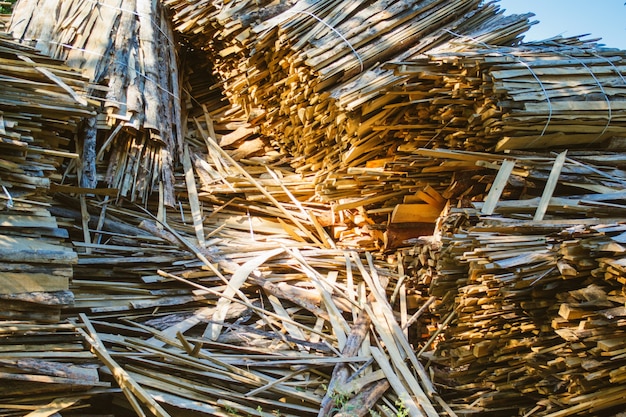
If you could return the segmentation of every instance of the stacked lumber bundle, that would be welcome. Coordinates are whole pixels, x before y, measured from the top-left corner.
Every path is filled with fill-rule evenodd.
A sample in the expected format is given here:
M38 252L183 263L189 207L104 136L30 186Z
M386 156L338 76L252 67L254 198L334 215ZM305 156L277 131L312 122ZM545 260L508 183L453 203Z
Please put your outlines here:
M473 413L525 414L557 416L584 415L623 408L624 396L615 393L624 388L619 377L624 361L623 349L625 337L623 326L624 288L620 280L620 270L613 267L622 261L624 248L618 243L624 226L618 223L606 224L599 220L573 220L568 223L492 221L478 219L479 223L456 229L453 243L442 254L440 293L450 280L456 285L442 297L454 300L450 309L441 310L448 323L442 340L431 358L449 366L440 381L451 388L449 402L459 415Z
M626 58L624 51L597 47L588 43L568 44L554 41L520 46L515 48L475 46L460 52L445 52L433 54L429 58L390 65L397 73L408 77L406 86L399 86L394 94L404 94L404 99L396 104L397 110L388 113L376 129L395 131L402 142L397 149L408 152L424 145L459 149L503 151L517 149L565 148L584 146L623 146L623 132L626 121L623 96L626 89L626 81L622 75ZM412 106L411 100L418 100L419 104Z
M15 5L9 29L13 36L31 44L44 53L67 62L71 66L81 70L95 84L89 93L103 103L98 117L91 117L81 133L84 138L80 145L81 163L75 174L80 186L94 188L102 181L109 187L118 190L120 197L145 202L150 194L162 184L165 202L171 205L175 202L173 187L174 164L182 154L182 118L175 44L168 19L160 2L145 0L126 2L119 0L91 1L22 0Z
M554 157L527 154L502 156L476 152L419 150L421 154L437 156L440 165L452 169L471 164L494 170L495 177L481 173L477 176L490 177L490 186L483 195L473 196L474 202L460 200L460 207L452 208L438 228L441 237L440 248L430 242L418 242L420 273L410 277L408 285L420 292L420 303L425 301L424 282L430 280L429 296L437 298L430 311L439 316L437 327L427 328L430 337L417 354L439 364L433 367L435 385L445 387L446 399L457 414L493 413L499 415L587 415L603 410L616 412L623 403L619 374L624 365L623 350L623 256L624 210L623 155L598 152L564 152ZM433 342L437 350L427 352ZM443 195L456 187L452 183ZM428 265L435 265L436 271L428 270Z
M626 85L620 74L625 52L601 48L573 39L561 39L550 43L528 44L515 48L496 47L483 49L466 44L464 51L433 54L428 58L385 65L407 78L405 83L389 88L387 96L391 101L376 113L377 121L371 128L381 134L372 142L365 142L340 156L348 166L335 168L317 182L317 193L322 202L332 204L336 211L357 209L368 214L376 224L388 223L385 248L393 248L404 237L393 229L404 217L394 215L409 210L414 214L412 237L425 234L418 217L432 226L446 200L455 200L461 191L467 198L480 199L493 176L481 177L480 157L470 156L438 164L430 158L446 155L443 148L476 151L532 152L546 148L607 149L607 156L618 157L611 150L623 147L624 115L621 109ZM598 192L611 192L610 186L604 190L600 187L588 188ZM494 154L486 158L503 159L504 155ZM519 181L524 181L524 175L513 175ZM429 204L420 207L409 204ZM581 88L589 94L581 95Z
M418 147L440 146L473 150L530 148L599 142L621 130L618 108L623 85L618 75L622 52L595 49L595 45L573 38L517 48L495 47L481 50L476 45L513 45L528 26L528 16L504 16L495 4L426 2L394 4L393 9L380 2L361 4L288 2L253 4L246 2L213 3L172 0L166 2L173 13L174 26L196 49L207 51L225 96L246 123L237 138L269 136L282 152L295 157L292 163L300 173L316 172L316 197L357 226L346 231L343 224L333 224L333 237L351 246L372 250L396 247L412 237L428 234L449 197L439 178L444 170L434 167L430 178L413 179L414 167L432 162L415 154ZM581 111L565 113L550 107L547 114L530 113L533 105L553 104L581 94L566 79L573 66L583 86L593 92L595 102L606 109L590 114L588 123ZM527 71L512 85L502 78L520 67ZM397 49L388 47L387 41L401 33L407 40ZM579 126L562 127L576 116L582 132L563 132ZM538 83L524 63L543 70ZM467 196L482 194L481 184L470 184L475 190L465 190ZM470 182L457 177L454 195ZM433 53L431 60L414 59L424 53ZM527 100L530 107L522 115L518 108ZM520 125L523 138L511 139ZM528 129L540 129L530 140ZM513 114L507 114L501 106L509 106Z
M62 62L43 55L34 49L16 42L6 34L0 34L2 93L0 97L0 185L2 190L0 200L0 369L0 412L4 415L24 415L30 412L55 412L62 409L79 409L87 404L84 400L94 394L111 391L110 383L101 381L90 352L85 349L72 324L60 322L62 311L74 304L74 295L69 289L78 256L69 243L65 220L52 214L53 201L51 195L56 181L60 181L65 167L79 156L70 150L82 120L95 114L93 108L85 104L89 80Z
M457 33L495 44L512 45L529 26L528 16L504 16L495 3L483 4L479 1L451 2L436 1L368 2L325 1L312 4L306 1L262 2L233 1L227 3L206 1L168 0L167 4L173 12L174 28L187 38L198 49L209 51L213 70L223 89L225 97L244 111L250 123L261 128L261 133L271 138L284 154L292 155L299 172L318 171L331 172L339 166L356 166L385 152L385 134L371 129L379 119L378 111L396 98L386 94L388 89L402 82L404 78L381 66L391 60L402 60L453 42Z
M0 318L11 320L28 320L53 322L59 318L61 306L72 304L72 295L67 291L72 274L72 264L76 264L76 253L65 243L68 233L50 213L50 191L53 181L60 179L65 162L74 160L79 156L69 150L82 119L94 114L93 109L84 103L89 81L59 61L42 55L34 49L17 43L5 34L0 36L0 51L3 61L0 76L3 81L3 90L0 99L0 181L1 191L0 202L2 231L0 235Z

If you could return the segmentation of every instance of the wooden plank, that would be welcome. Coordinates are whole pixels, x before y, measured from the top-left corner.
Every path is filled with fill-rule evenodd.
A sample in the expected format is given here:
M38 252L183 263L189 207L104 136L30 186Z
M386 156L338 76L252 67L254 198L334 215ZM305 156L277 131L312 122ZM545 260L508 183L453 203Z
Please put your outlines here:
M36 260L37 263L68 264L76 264L78 260L77 254L71 248L49 243L44 240L17 236L0 235L0 260L7 262L22 262L27 263Z
M156 417L169 417L169 414L126 372L111 356L103 345L91 323L87 316L81 313L80 317L87 329L87 333L79 329L86 341L90 344L92 351L111 371L117 382L137 414L141 416L146 416L141 408L137 400L141 401Z
M397 204L391 214L390 223L434 223L441 214L441 208L428 204Z
M0 294L13 294L39 292L51 292L69 290L69 278L66 276L61 276L48 273L31 273L9 272L4 271L0 273Z
M19 215L15 214L4 214L0 215L0 226L5 227L27 228L31 227L36 228L45 228L56 229L58 225L55 218L51 217L48 212L48 216Z
M503 160L500 168L485 200L482 208L481 213L485 215L489 215L493 214L496 206L508 181L510 175L515 165L515 160Z
M184 149L182 162L185 175L185 182L187 186L189 203L191 207L192 218L196 237L198 241L198 245L203 249L206 245L203 224L203 215L198 196L193 168L189 152L189 147L185 145Z
M551 199L559 179L565 160L568 151L562 151L555 159L555 161L547 181L536 211L533 220L535 221L539 221L543 220L545 214L550 200Z

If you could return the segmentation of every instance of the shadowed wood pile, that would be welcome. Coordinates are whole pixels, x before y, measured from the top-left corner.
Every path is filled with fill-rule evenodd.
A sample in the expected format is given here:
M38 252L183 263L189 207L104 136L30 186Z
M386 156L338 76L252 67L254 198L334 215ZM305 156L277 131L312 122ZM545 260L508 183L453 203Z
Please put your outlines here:
M99 116L88 119L82 134L85 138L80 150L81 163L74 175L81 186L94 188L100 183L118 190L119 196L143 202L162 184L165 204L174 205L173 184L174 166L182 152L182 117L175 43L161 3L148 0L124 1L119 0L91 1L22 0L15 5L9 30L16 37L34 45L38 49L52 57L64 60L73 67L81 70L96 86L89 92L103 102Z
M72 304L72 294L67 291L72 274L72 264L76 263L76 254L67 244L68 233L50 213L50 190L61 177L64 161L74 160L79 156L70 150L83 118L95 114L86 101L87 79L58 60L50 59L31 48L19 44L3 33L0 37L0 53L3 63L0 73L4 88L0 97L0 183L1 187L0 198L2 232L0 234L0 316L4 319L47 321L53 322L59 319L60 306Z
M2 386L0 393L0 409L3 415L26 415L31 412L59 411L80 413L82 409L91 405L91 399L109 393L119 392L110 383L102 381L92 354L83 345L82 340L76 332L75 326L67 323L37 324L27 321L3 321L0 332L0 379Z

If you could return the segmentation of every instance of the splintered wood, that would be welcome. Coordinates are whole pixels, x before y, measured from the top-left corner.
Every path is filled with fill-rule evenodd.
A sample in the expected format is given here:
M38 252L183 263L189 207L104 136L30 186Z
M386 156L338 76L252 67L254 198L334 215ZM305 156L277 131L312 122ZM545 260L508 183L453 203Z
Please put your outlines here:
M71 287L76 299L73 307L65 312L72 318L78 310L85 313L74 323L89 347L106 366L101 379L118 384L125 396L115 395L115 402L130 407L122 398L130 398L141 409L156 400L170 416L187 409L208 414L234 412L260 416L272 413L292 416L321 415L322 403L337 412L368 415L370 411L401 408L416 416L439 416L441 398L417 359L387 294L403 291L392 265L369 254L317 246L306 242L306 233L296 240L278 223L271 227L242 228L237 219L244 217L256 224L264 215L243 215L248 209L234 204L220 209L223 220L203 224L208 246L199 247L193 222L183 223L183 218L191 219L191 206L167 214L168 223L162 224L142 211L109 207L101 231L103 243L90 245L91 253L79 241L83 234L76 230L78 258ZM314 237L321 239L312 223L305 226ZM202 197L205 205L217 206ZM95 202L87 210L96 212ZM362 411L358 404L369 404ZM387 379L394 378L390 389Z

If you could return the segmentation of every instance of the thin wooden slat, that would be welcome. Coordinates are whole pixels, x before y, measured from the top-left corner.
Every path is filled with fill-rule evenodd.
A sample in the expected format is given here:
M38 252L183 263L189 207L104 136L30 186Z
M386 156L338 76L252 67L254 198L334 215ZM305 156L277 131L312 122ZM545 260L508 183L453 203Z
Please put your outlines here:
M193 170L188 146L185 146L183 154L183 169L185 173L185 180L188 191L188 197L191 208L193 222L197 240L200 248L204 248L206 244L203 225L203 217L197 191L195 178Z
M481 214L488 215L493 214L495 208L500 198L515 164L515 160L504 160L497 174L481 210Z
M80 317L87 329L88 333L83 332L83 336L90 345L93 351L99 358L111 371L117 382L132 405L136 413L141 416L145 415L137 401L139 400L155 415L159 417L167 417L170 415L120 366L110 355L100 340L96 332L87 316L81 313Z
M391 386L396 392L399 398L411 417L416 417L425 416L421 409L408 393L406 389L403 385L400 379L394 371L387 359L377 347L372 347L371 349L372 355L385 374Z
M27 417L47 417L55 414L71 406L80 401L81 397L76 397L72 398L59 398L54 400L45 406L40 408L25 415Z
M213 316L213 324L209 325L205 332L205 337L215 341L220 333L223 321L227 312L232 298L243 284L248 277L252 273L269 259L282 253L284 249L280 248L268 252L249 261L237 269L227 284L227 288L222 297L218 300L217 309Z
M555 158L555 161L547 181L538 206L533 219L535 221L539 221L543 220L549 202L557 185L560 174L566 157L567 151L564 151Z

